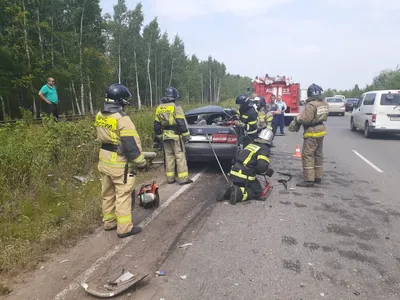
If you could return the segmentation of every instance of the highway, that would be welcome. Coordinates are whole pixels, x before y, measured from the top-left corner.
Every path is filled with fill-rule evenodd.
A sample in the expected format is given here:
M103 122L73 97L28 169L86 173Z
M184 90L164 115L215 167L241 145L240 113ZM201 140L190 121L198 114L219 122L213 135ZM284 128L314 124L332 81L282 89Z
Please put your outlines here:
M113 233L98 231L75 247L54 257L32 276L20 281L20 285L6 299L91 299L78 284L83 280L102 282L111 273L124 268L133 272L149 274L147 278L133 289L114 299L170 300L215 299L299 299L347 299L400 299L400 174L400 137L366 139L361 132L350 132L349 115L345 116L330 116L327 122L327 135L324 142L325 172L322 185L312 188L296 188L295 183L302 179L301 160L293 157L296 146L302 143L302 132L277 136L271 157L271 166L275 171L291 173L293 178L287 191L278 181L280 177L276 172L272 178L273 192L265 202L251 201L233 206L225 202L217 203L214 196L225 181L217 166L193 166L190 171L197 181L181 190L181 186L163 186L162 201L169 203L154 214L137 210L138 220L146 223L143 233L127 241L118 240ZM166 276L154 276L157 270L165 271ZM181 249L178 245L192 244ZM60 265L66 258L70 261Z

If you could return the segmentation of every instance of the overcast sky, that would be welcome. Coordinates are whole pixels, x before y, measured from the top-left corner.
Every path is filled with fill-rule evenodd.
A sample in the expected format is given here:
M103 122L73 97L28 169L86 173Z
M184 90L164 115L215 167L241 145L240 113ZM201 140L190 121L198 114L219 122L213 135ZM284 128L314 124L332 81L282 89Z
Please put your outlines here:
M209 55L226 64L228 72L248 76L253 78L257 75L262 76L266 74L292 76L294 81L300 82L303 88L314 82L321 85L325 89L329 87L338 89L351 88L357 83L362 87L371 81L383 69L396 67L400 62L399 16L400 10L400 0L142 0L146 25L157 15L162 31L166 30L171 37L178 33L183 39L187 54L195 54L201 59L206 59ZM118 0L100 0L104 13L111 13ZM125 0L129 9L133 9L139 1Z

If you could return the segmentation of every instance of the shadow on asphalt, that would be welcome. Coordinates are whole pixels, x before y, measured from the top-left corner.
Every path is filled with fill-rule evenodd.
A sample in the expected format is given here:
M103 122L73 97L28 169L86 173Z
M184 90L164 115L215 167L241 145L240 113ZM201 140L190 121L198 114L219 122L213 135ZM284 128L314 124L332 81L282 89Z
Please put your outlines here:
M371 140L400 140L400 134L389 134L379 133L381 134L376 134L369 138ZM355 133L358 134L361 136L365 135L364 134L364 132L359 130Z

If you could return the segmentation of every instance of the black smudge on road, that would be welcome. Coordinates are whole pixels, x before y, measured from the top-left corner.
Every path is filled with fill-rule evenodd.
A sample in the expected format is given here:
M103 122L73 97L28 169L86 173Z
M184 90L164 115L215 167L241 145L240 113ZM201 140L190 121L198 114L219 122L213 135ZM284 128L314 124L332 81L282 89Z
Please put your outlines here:
M349 237L357 237L363 240L366 240L379 239L379 236L377 231L375 228L371 228L363 230L359 230L353 227L349 226L343 226L335 224L330 224L326 227L329 233L333 233L337 235Z
M287 269L291 270L297 273L298 274L302 272L301 264L299 260L296 260L295 262L291 260L283 260L283 267Z
M290 245L294 245L298 244L297 240L295 238L288 236L282 236L281 243L282 241L282 244Z

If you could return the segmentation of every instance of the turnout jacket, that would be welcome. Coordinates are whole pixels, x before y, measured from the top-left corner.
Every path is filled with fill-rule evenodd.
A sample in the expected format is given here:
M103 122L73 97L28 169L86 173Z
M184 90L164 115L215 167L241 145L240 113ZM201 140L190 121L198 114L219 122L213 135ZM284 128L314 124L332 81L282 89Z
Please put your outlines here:
M95 124L98 139L102 144L99 154L99 163L109 167L124 168L127 162L129 166L145 164L145 159L142 150L141 141L134 124L131 119L123 110L121 106L113 104L105 104L103 111L98 112L95 118Z
M239 154L234 164L231 169L230 174L235 182L241 182L245 183L247 180L252 181L256 180L256 175L259 174L261 175L266 173L269 167L270 162L269 158L270 154L270 147L266 144L254 142L245 147Z
M190 134L185 117L184 112L181 106L177 106L172 98L162 98L161 101L162 103L157 107L154 122L154 131L158 140L174 140L178 141L180 136L189 136Z
M303 125L304 129L303 138L317 138L322 137L326 135L326 127L323 122L324 122L328 119L329 111L329 105L326 101L312 98L306 99L306 106L302 114L297 117L297 124Z

